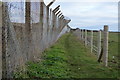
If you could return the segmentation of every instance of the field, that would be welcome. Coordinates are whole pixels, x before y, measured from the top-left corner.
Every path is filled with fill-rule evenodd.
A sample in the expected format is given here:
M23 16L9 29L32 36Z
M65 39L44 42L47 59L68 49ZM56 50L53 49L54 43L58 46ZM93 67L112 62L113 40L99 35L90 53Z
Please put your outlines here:
M118 67L119 61L118 60L120 56L117 54L119 54L118 51L118 45L120 45L118 37L120 36L120 33L116 32L109 32L109 41L108 42L109 44L108 49L109 47L108 52L109 56L108 54L109 58L108 56L109 60L108 58L109 62L109 66L114 67L114 68L119 67L119 65ZM93 33L94 45L98 46L97 45L97 43L96 45L98 37L98 32L95 32ZM101 37L102 41L101 39L102 43L101 44L103 48L103 32L101 33ZM90 32L88 32L89 37L90 36Z
M108 61L109 59L109 66L116 67L118 67L118 59L120 56L118 54L118 45L120 45L118 38L119 35L120 37L120 33L114 32L109 32L109 43L108 41L109 44L108 49L109 47L108 51L109 57ZM94 33L93 37L94 39L94 44L97 46L96 42L97 44L98 32L94 32L93 35ZM103 31L101 34L102 41L101 39L102 43L102 48L103 46ZM87 34L90 35L90 33ZM114 58L113 59L113 57L114 57Z
M79 41L72 33L70 33L63 35L57 42L57 43L50 48L46 50L43 54L42 59L44 59L40 62L29 62L26 64L26 68L24 71L16 72L14 75L15 78L50 78L58 78L62 80L64 78L68 79L73 78L118 78L118 71L120 68L117 67L118 63L109 62L109 66L107 67L103 67L103 64L97 62L97 59L95 55L90 53L90 49L89 48L85 48L84 44ZM118 54L118 47L117 49L118 42L117 33L110 33L109 49L109 53L110 61L112 56L116 56L115 57L116 62L118 62L117 60Z

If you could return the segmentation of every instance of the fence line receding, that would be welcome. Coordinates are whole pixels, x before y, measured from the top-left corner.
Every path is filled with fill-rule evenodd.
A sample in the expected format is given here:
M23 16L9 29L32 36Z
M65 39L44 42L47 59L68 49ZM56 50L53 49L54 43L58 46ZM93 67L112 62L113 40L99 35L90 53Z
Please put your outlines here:
M76 29L74 32L75 35L83 42L84 42L84 43L86 47L90 47L91 53L95 53L95 56L96 54L99 62L102 61L103 61L104 65L104 66L108 66L108 36L109 32L108 31L108 27L106 24L104 27L104 30L92 30L80 29ZM103 37L100 36L104 35L103 36Z
M2 7L2 13L3 11L2 18L3 23L2 28L2 78L12 78L12 73L18 69L16 68L23 67L26 62L29 61L40 60L40 56L42 52L56 42L61 35L65 33L70 31L70 28L68 24L71 20L70 19L66 19L64 18L65 16L61 14L59 12L56 16L57 11L55 12L47 6L42 1L40 2L26 2L23 0L20 1L22 2L3 2L2 6L0 6L1 9ZM61 15L59 16L57 15ZM61 16L62 15L62 18Z

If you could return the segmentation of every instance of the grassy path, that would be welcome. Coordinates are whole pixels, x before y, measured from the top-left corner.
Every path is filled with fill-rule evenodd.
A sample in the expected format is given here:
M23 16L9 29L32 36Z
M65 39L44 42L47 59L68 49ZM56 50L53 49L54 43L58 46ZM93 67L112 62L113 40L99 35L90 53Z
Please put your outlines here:
M67 53L69 63L68 65L71 71L70 74L72 77L79 78L106 78L110 77L108 78L112 77L110 78L115 77L113 78L117 77L117 70L110 68L104 68L101 63L100 65L97 61L97 59L95 55L91 53L90 54L90 50L86 48L85 47L76 37L71 34L68 34L65 40L65 46Z
M64 35L56 42L56 44L55 45L48 49L44 52L42 58L43 60L40 62L34 63L36 62L29 62L27 65L26 71L21 73L18 73L18 71L15 75L16 78L20 77L25 78L33 78L37 77L44 78L117 78L118 72L118 70L113 68L105 68L100 64L98 63L95 55L91 53L90 54L90 50L84 47L84 46L73 34L69 33Z

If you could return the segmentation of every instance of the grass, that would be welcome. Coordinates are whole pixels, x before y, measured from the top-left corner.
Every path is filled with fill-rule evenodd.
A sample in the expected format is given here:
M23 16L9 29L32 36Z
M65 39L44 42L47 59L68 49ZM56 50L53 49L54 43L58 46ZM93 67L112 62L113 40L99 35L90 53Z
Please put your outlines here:
M0 7L2 5L2 1L0 1Z
M108 55L109 61L109 66L116 67L114 68L118 67L118 63L119 63L118 59L120 56L118 54L118 45L120 45L119 41L118 40L118 36L120 36L120 33L114 32L109 32L109 43L108 47L109 45L108 49L109 47L108 51L109 57ZM93 35L94 41L94 45L98 46L97 45L97 41L98 37L97 39L98 35L97 37L98 33L99 32L94 32ZM102 47L103 45L103 32L101 36L102 40ZM112 60L113 60L113 55L115 57L114 59L114 63ZM87 34L90 35L90 32Z
M117 65L119 62L118 60L120 56L117 54L119 54L118 51L118 45L120 45L119 41L118 40L118 36L120 36L120 33L115 33L111 32L110 34L109 32L109 52L108 50L109 56L109 61L111 61L113 56L115 57L115 61L117 64L114 63L109 63L110 66L117 67L119 65Z
M69 33L64 35L57 41L57 43L50 48L46 50L43 54L42 59L44 59L40 62L31 62L27 63L25 71L17 72L14 75L15 78L49 78L61 78L59 79L66 78L100 78L118 78L118 68L110 67L104 67L103 68L102 63L98 63L95 55L89 52L91 51L82 44L73 34Z

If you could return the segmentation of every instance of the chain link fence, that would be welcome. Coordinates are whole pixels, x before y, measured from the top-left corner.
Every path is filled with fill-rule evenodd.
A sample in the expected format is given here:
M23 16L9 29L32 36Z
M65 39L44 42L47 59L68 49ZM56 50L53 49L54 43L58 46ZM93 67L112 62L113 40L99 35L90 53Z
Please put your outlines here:
M62 17L58 17L55 12L43 3L45 2L26 2L23 0L19 1L21 2L3 2L2 6L1 6L3 14L2 15L2 37L2 78L12 78L13 74L13 72L18 70L18 68L19 68L23 69L26 62L29 61L38 61L41 59L40 56L43 51L47 48L54 44L62 34L63 34L70 31L70 26L69 28L68 24L70 21Z

